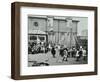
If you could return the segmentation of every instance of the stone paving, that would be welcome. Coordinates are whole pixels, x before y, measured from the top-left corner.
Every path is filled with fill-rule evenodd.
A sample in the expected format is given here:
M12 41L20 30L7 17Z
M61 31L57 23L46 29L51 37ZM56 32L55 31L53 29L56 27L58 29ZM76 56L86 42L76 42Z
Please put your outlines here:
M69 57L68 60L69 61L62 61L62 57L58 55L60 54L56 53L56 57L54 59L53 57L51 53L52 52L47 52L49 53L44 54L46 53L34 54L29 54L28 57L28 65L29 67L32 66L34 61L47 63L51 66L52 65L72 65L83 64L87 64L87 61L84 61L83 58L79 58L81 59L78 61L76 61L76 58Z

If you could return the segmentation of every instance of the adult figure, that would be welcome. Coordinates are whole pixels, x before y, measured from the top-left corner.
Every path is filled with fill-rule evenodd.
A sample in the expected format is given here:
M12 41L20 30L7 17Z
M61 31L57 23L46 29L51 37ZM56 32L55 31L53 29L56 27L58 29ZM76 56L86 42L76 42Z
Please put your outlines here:
M53 56L54 59L55 57L56 51L54 47L52 47L51 52Z
M64 52L64 49L63 44L60 49L60 56L63 57L64 55L63 50Z
M85 62L87 55L86 54L86 50L85 49L81 50L83 51L82 57L83 55L83 59Z

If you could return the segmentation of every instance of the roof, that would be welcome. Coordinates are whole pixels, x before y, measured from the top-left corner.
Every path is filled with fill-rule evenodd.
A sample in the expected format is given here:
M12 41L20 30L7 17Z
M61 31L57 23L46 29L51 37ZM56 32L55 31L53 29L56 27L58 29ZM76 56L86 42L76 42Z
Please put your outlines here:
M40 16L36 15L37 16L31 15L29 15L29 18L34 19L34 18L39 19L46 19L50 17L51 17L55 20L58 20L67 21L67 19L72 19L72 22L79 22L81 21L74 19L73 21L73 17L67 16L69 17L65 16L42 16L42 15Z

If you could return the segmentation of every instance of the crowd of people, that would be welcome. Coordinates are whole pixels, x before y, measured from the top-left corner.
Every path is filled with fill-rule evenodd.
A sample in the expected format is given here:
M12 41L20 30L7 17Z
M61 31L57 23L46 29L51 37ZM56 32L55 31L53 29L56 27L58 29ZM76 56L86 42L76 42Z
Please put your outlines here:
M43 53L47 53L48 51L48 46L47 48L48 44L44 42L36 43L38 42L34 42L30 43L29 41L28 46L28 54L34 54Z
M79 61L81 57L82 58L83 58L84 61L88 60L87 59L87 50L81 46L78 48L73 47L71 48L67 48L63 46L65 45L61 45L59 48L57 47L53 47L51 48L51 52L54 58L57 56L55 56L56 52L56 48L57 50L58 48L59 56L63 57L62 58L62 61L68 61L68 58L73 57L71 58L76 58L76 61Z
M74 47L74 46L70 48L68 48L63 45L57 44L53 44L42 42L38 43L34 42L33 43L29 43L28 46L28 54L33 54L34 55L40 53L46 53L51 52L50 56L51 54L53 58L56 58L56 53L58 52L60 57L62 57L62 61L68 61L68 58L73 57L71 58L76 58L76 61L80 61L80 58L83 58L84 61L87 60L87 49L81 46L78 48Z

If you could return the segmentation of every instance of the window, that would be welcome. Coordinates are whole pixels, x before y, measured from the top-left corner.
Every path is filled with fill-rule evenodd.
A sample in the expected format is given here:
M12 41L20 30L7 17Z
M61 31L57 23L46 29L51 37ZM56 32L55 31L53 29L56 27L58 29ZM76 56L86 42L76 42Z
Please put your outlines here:
M30 40L37 40L37 36L30 36Z
M42 41L45 40L45 37L40 37L39 35L39 39Z

